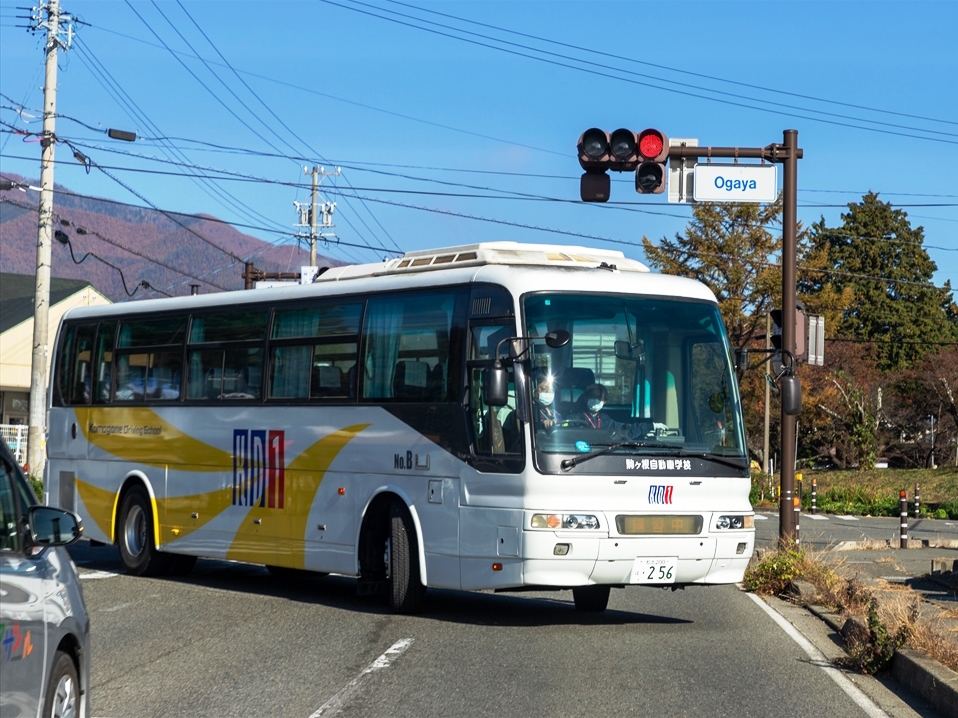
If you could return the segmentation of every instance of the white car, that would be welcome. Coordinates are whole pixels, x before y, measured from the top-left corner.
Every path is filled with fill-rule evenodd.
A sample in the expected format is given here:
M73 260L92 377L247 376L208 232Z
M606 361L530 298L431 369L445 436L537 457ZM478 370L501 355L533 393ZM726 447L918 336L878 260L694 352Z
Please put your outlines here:
M80 539L82 527L76 514L63 510L40 505L23 474L4 443L0 442L0 676L0 718L41 715L45 718L84 718L88 715L89 695L89 620L75 566L64 547Z

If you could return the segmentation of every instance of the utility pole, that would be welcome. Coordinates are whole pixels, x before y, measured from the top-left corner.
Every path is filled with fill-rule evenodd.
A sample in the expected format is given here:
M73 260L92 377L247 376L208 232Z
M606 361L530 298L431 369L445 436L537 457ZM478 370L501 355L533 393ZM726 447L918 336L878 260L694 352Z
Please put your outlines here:
M316 267L316 248L318 239L325 240L337 236L330 231L334 226L331 220L336 203L324 202L320 205L318 201L318 188L321 181L327 177L341 176L341 168L337 168L335 172L326 172L324 167L313 166L311 172L304 166L304 174L311 174L312 180L312 187L311 202L307 212L306 203L293 202L300 217L298 227L310 226L310 266ZM322 212L322 231L318 226L318 214ZM305 234L300 233L299 238L305 238Z
M316 266L316 252L318 193L319 175L319 170L317 166L312 166L312 183L311 210L310 214L311 222L310 261L310 266Z
M763 473L767 475L770 473L770 463L769 459L770 449L770 412L771 386L767 377L764 383L765 394L764 399L764 424L763 447ZM766 317L765 348L767 352L771 349L771 321L770 314L766 311Z
M783 166L782 275L782 348L794 354L796 350L797 250L797 167L803 152L798 148L798 130L788 129L783 132L781 162ZM797 416L787 413L786 403L783 399L781 414L781 464L780 468L781 486L780 513L780 544L784 547L790 547L798 539L794 506Z
M43 126L36 269L34 311L34 328L29 407L28 451L27 461L30 475L43 476L46 456L46 409L50 287L53 228L54 155L56 138L55 132L58 48L67 49L72 39L72 25L67 17L67 38L61 41L59 0L48 0L37 8L32 30L46 29L46 57L43 114Z

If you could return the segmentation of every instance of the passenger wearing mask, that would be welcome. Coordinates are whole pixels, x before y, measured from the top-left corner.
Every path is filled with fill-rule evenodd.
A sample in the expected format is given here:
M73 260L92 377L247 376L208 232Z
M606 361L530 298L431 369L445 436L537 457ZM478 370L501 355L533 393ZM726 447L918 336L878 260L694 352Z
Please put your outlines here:
M607 402L608 396L606 388L600 384L592 384L585 389L576 402L576 413L566 418L582 420L590 428L606 430L611 434L632 439L645 437L653 428L652 420L645 419L636 419L626 422L620 422L613 419L603 409Z

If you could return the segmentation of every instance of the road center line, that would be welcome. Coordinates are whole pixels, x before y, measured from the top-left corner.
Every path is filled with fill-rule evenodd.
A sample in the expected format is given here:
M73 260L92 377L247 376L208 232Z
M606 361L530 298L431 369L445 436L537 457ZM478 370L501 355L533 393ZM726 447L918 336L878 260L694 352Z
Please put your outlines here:
M889 714L873 703L845 674L830 663L825 655L808 640L802 633L755 594L747 593L749 597L779 625L802 649L816 666L817 665L871 718L890 718Z
M377 658L341 690L308 718L319 718L323 716L330 716L336 714L353 694L358 690L365 677L372 673L386 668L411 646L415 639L407 638L398 641Z

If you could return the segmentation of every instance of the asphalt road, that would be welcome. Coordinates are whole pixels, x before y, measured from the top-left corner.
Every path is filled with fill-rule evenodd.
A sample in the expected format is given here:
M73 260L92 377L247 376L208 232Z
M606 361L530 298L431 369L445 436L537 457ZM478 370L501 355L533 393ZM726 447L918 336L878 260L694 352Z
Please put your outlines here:
M900 517L857 517L802 513L799 522L800 544L818 550L833 548L843 541L882 541L891 540L894 544L900 540ZM958 540L958 521L909 518L908 535L910 539L943 540ZM779 512L756 510L756 547L769 548L777 543L779 528Z
M875 707L844 678L836 679L821 656L802 647L750 596L731 585L671 592L645 586L613 591L609 610L600 615L576 613L569 593L502 594L430 590L423 615L393 616L376 598L356 597L356 580L334 576L281 583L259 566L201 560L189 576L164 579L135 578L121 574L116 549L80 543L71 549L80 571L92 623L91 717L98 718L269 716L562 716L821 716L916 715L872 679L854 679L887 706L888 713L867 712L856 702Z

